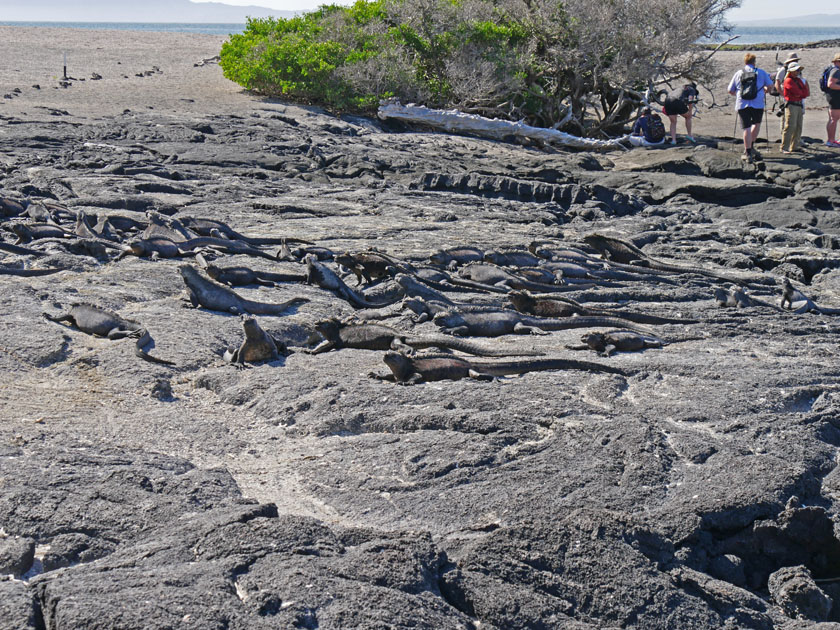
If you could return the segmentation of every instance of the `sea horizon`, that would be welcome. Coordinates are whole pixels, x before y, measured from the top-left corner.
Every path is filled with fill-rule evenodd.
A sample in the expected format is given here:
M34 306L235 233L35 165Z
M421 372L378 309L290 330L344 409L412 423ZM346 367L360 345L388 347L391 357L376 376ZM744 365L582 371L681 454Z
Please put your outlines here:
M171 32L222 35L238 34L244 32L246 23L188 22L86 22L40 21L0 21L1 26L92 29L97 30L129 30L155 32ZM705 40L705 43L716 43L725 41L732 35L739 36L731 42L737 44L759 44L772 43L805 44L838 39L838 31L837 27L813 26L741 26L734 24L729 35L722 35L713 40Z

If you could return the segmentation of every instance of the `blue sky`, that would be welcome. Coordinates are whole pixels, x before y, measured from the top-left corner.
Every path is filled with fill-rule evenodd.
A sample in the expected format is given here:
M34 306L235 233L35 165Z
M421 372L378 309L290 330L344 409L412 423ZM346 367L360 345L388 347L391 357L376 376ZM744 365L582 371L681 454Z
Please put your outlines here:
M789 0L743 0L741 7L730 12L728 17L731 22L742 20L771 19L812 14L835 14L840 13L840 4L826 0L798 0L794 3ZM351 4L353 0L340 0L333 2L326 2L322 0L219 0L226 4L245 5L255 5L280 10L306 10L316 8L322 4L334 4L347 5Z

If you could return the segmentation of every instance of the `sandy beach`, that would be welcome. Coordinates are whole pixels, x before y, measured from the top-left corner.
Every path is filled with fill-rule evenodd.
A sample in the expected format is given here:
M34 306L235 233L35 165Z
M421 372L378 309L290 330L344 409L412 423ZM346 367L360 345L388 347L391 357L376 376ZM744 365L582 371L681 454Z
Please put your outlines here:
M39 116L51 109L66 111L75 116L90 118L120 114L126 109L184 113L247 113L257 106L261 99L242 90L239 86L223 77L220 67L215 63L195 67L195 63L216 56L226 38L214 35L50 28L0 27L0 52L5 70L0 77L0 95L11 95L0 102L0 114ZM743 52L723 51L716 54L722 73L719 82L710 90L701 89L702 103L693 127L697 136L732 137L735 123L734 99L725 92L729 79L742 65ZM801 52L804 75L812 87L812 96L807 102L803 136L822 141L825 135L826 105L818 84L820 74L835 52L831 49L809 49ZM771 72L776 68L775 52L758 51L758 66ZM778 120L769 110L773 99L768 99L769 140L779 142ZM64 52L67 56L67 74L76 79L67 89L59 86L62 77ZM681 136L685 129L681 121L677 131ZM784 60L788 51L780 51L779 58ZM102 80L91 80L95 73Z

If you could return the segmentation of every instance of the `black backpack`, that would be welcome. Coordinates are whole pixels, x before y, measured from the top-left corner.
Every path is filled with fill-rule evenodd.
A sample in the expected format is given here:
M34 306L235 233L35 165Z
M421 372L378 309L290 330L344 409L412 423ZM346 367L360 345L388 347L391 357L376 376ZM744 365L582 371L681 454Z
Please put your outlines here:
M754 99L758 96L757 77L757 72L753 70L745 70L742 71L740 83L740 95L742 100L750 100Z
M831 71L835 66L831 65L826 67L822 74L819 84L821 91L828 93L830 91L828 87L828 82Z
M657 114L650 114L648 122L648 141L653 142L658 142L664 139L666 132L665 127L659 115Z

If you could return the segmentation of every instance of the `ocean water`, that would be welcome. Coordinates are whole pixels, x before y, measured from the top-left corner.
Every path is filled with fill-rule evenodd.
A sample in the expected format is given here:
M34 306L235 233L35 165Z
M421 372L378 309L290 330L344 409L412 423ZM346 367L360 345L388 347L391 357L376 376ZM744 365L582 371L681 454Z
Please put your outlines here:
M110 30L125 30L159 32L171 32L225 35L242 33L247 25L234 23L139 23L117 22L12 22L0 21L0 26L47 27Z
M0 25L9 26L79 28L80 29L108 29L165 32L199 33L203 34L224 35L243 32L246 25L234 23L139 23L117 22L8 22L0 21ZM748 27L735 25L731 34L739 36L732 44L783 43L793 43L802 44L840 38L840 28L834 27ZM727 37L719 37L712 42L726 41Z
M730 43L735 44L782 43L790 43L803 44L828 40L840 39L840 28L836 27L751 27L734 25L731 35L738 35L739 37ZM712 41L718 42L726 41L727 37L720 37Z

